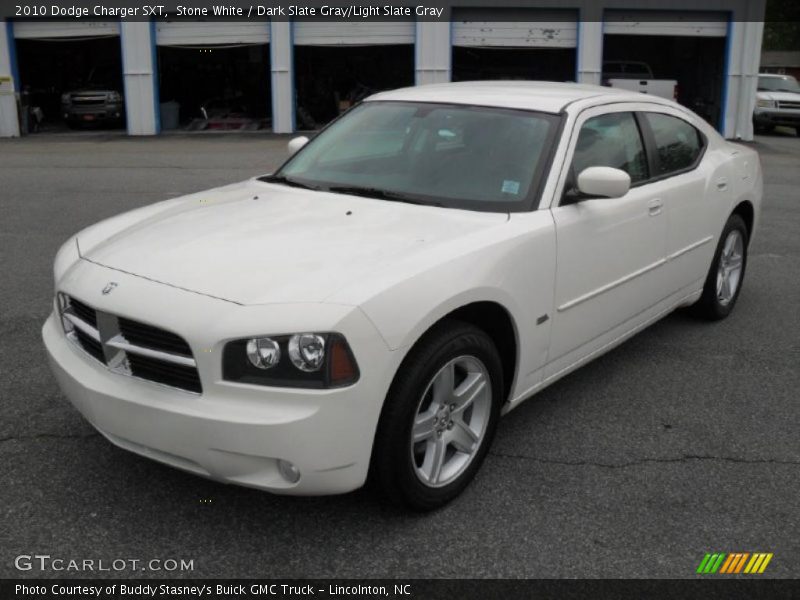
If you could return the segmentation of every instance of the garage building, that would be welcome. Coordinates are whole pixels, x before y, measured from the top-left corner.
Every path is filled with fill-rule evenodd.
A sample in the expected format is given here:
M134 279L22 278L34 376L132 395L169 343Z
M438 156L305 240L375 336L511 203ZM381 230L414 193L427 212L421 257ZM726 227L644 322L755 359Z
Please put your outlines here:
M506 0L502 8L488 6L487 0L462 0L445 11L447 21L226 21L106 21L0 22L0 137L19 136L19 118L15 93L38 94L36 100L50 115L70 81L92 77L119 78L125 102L120 124L132 135L152 135L174 127L191 128L192 123L210 113L220 117L217 122L234 126L243 118L258 128L284 133L319 127L366 95L379 90L417 84L478 79L534 79L602 84L604 64L638 60L647 64L656 78L677 81L677 100L696 111L729 138L751 139L765 0L733 0L713 3L719 10L699 10L697 0L675 0L665 12L663 4L652 0L576 0L568 3L555 0ZM69 69L56 67L69 62Z

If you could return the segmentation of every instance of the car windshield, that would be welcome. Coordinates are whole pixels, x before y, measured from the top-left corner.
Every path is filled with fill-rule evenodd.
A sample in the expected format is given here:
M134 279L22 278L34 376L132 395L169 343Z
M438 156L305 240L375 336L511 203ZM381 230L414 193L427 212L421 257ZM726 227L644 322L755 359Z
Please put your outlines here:
M320 190L371 197L385 200L496 212L512 212L530 210L534 202L560 117L549 114L517 110L424 103L373 101L362 103L323 131L273 175L262 180Z
M784 76L780 77L759 77L758 84L758 90L763 91L780 91L800 93L800 85L794 77L790 76Z

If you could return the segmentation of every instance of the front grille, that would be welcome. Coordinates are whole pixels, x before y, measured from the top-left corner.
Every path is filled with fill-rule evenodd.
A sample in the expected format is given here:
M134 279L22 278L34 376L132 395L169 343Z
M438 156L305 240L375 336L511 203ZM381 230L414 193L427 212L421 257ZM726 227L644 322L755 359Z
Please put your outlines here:
M77 316L97 330L97 318L96 311L83 303L72 298L71 297L70 303Z
M87 97L73 96L72 99L73 104L80 105L102 105L106 103L106 98L94 96L95 97Z
M72 297L59 294L59 304L62 322L69 340L95 359L105 364L112 371L195 393L202 393L202 386L191 349L184 339L174 333L130 319L99 311Z
M129 354L128 358L132 374L137 377L157 382L166 385L200 393L202 389L199 377L196 368L170 364L151 358Z
M800 101L777 101L777 108L788 109L800 109Z
M122 334L130 343L144 346L146 347L191 357L192 353L190 348L186 342L179 336L170 332L148 325L120 317L119 320L119 327Z
M77 329L74 332L77 341L81 348L97 360L105 363L104 353L100 343L82 331Z

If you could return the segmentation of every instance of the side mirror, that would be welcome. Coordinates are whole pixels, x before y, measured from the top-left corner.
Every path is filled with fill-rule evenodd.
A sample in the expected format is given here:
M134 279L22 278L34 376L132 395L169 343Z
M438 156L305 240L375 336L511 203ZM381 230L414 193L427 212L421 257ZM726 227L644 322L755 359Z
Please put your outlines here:
M289 157L293 155L309 142L309 138L305 136L300 136L290 140L287 145L289 153Z
M624 196L629 191L631 183L630 176L625 172L619 169L608 167L597 166L584 169L577 177L577 186L579 191L584 195L592 197L613 198L618 198Z

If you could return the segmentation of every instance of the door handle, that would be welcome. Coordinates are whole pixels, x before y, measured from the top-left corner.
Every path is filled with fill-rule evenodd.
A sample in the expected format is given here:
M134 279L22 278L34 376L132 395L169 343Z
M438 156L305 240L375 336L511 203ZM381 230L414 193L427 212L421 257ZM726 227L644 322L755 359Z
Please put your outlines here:
M716 186L717 190L722 191L723 191L727 190L728 186L728 182L727 178L723 177L722 177L716 180Z
M650 216L656 216L660 214L663 207L663 203L661 199L652 199L648 204L648 211Z

